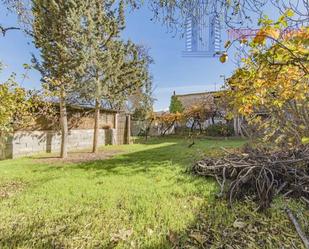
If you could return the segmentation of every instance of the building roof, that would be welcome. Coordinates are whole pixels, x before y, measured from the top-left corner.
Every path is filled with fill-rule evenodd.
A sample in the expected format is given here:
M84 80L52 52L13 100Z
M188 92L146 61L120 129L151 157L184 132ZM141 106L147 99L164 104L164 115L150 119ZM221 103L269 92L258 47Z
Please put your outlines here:
M195 93L176 95L178 94L175 95L181 102L184 108L187 109L195 105L198 105L202 104L209 107L210 109L215 108L215 99L218 98L217 94L223 91L212 91L210 92L205 92Z
M214 95L225 91L223 90L219 90L221 91L216 91L200 92L196 93L182 94L176 94L177 97L181 97L194 96L199 96L210 95Z

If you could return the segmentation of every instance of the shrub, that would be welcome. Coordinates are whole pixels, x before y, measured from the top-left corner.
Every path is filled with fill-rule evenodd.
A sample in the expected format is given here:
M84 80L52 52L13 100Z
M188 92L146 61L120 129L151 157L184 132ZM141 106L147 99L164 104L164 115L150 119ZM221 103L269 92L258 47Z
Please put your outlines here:
M228 125L220 123L219 124L215 124L210 126L205 129L205 132L207 136L222 136L226 137L231 136L234 134L234 131L232 127Z

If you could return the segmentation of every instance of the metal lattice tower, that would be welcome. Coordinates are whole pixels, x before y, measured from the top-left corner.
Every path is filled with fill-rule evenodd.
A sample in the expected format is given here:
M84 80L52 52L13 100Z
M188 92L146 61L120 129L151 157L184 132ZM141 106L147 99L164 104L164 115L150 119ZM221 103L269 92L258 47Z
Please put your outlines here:
M216 53L220 51L221 47L221 29L219 20L215 14L207 14L203 5L197 11L198 18L195 16L188 16L186 21L185 40L185 51L183 52L183 56L188 57L215 57Z

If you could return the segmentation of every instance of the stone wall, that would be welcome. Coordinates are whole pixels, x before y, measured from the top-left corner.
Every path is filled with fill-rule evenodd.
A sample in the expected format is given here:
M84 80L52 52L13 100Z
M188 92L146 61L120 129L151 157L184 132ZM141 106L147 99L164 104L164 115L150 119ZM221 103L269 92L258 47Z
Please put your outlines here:
M12 155L12 150L11 139L12 141L11 137L7 136L8 137L0 137L0 160L7 159L5 158L10 158Z
M5 149L6 145L4 140L1 136L0 139L0 160L5 159Z
M14 133L13 137L11 140L11 156L6 155L5 158L14 158L31 155L38 153L42 153L59 152L61 144L61 135L59 132L51 131L19 131ZM93 139L93 129L85 129L83 130L73 130L69 131L68 142L68 149L72 151L83 149L87 149L92 147ZM99 145L112 145L116 143L116 133L115 129L101 129L99 135Z
M6 159L8 158L12 158L13 145L12 144L13 136L9 135L8 135L4 137L0 137L0 160Z

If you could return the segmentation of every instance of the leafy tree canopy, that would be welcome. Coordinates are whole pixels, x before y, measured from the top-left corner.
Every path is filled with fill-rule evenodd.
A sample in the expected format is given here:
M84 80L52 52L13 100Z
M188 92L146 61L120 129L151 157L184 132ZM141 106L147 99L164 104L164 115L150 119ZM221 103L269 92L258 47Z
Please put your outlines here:
M38 114L42 113L46 110L44 105L42 105L42 99L38 92L32 91L28 91L23 88L19 86L15 80L15 75L13 74L9 79L0 85L0 134L8 134L14 131L14 129L19 129L28 127L34 124L34 122Z
M309 137L309 92L308 75L309 65L308 61L309 55L308 47L309 43L309 29L305 27L291 33L286 33L284 29L287 24L284 16L276 22L266 19L261 20L262 26L258 34L248 41L240 41L249 47L249 55L243 59L243 66L237 69L234 74L228 81L229 95L232 106L242 115L246 117L253 124L260 128L264 141L274 141L279 145L286 145L301 144L305 137ZM259 113L263 113L262 117Z
M171 101L169 109L170 113L182 113L184 110L184 108L181 102L176 95L174 95L171 97Z

